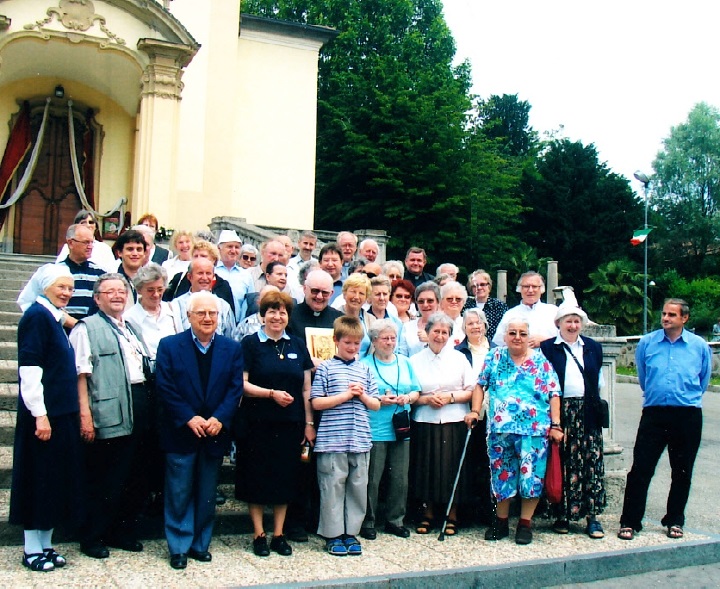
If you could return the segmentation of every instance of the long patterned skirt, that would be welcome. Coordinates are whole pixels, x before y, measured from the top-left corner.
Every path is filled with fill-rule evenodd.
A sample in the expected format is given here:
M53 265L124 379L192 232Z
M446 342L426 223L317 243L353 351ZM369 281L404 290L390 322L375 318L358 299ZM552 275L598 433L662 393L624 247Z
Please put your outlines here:
M551 505L551 512L556 519L564 519L570 521L577 521L586 516L595 516L602 513L606 505L606 493L604 485L604 468L602 427L592 431L586 431L584 420L584 398L569 398L562 401L562 422L566 437L562 445L561 453L564 473L563 498L561 504Z

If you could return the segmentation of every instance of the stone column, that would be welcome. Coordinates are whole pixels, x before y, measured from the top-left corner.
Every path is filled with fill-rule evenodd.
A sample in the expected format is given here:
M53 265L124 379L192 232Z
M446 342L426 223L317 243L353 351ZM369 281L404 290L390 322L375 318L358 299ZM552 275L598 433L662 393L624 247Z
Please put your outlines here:
M556 304L554 289L558 287L558 261L548 261L547 266L547 273L546 296L546 303L551 304Z
M183 86L181 80L184 67L188 65L197 50L189 46L153 39L139 39L137 48L148 55L149 62L142 75L141 100L137 122L133 193L131 212L133 220L149 210L149 203L152 195L153 207L151 212L168 224L173 222L173 202L175 198L175 182L177 162L179 103Z
M507 270L499 270L497 274L496 296L499 300L503 302L507 302Z

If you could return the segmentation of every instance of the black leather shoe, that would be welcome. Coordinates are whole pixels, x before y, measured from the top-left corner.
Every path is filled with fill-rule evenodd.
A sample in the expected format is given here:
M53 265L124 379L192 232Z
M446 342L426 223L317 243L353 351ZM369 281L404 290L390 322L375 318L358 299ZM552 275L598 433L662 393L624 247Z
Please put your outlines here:
M254 539L253 544L253 551L256 556L262 557L266 557L270 555L270 552L266 537L264 534Z
M500 540L509 536L509 523L507 519L501 520L496 518L490 527L486 530L485 535L485 540L490 541L496 541Z
M516 544L523 545L527 545L531 543L533 538L533 533L531 528L526 526L520 526L519 524L516 530L515 540Z
M187 566L187 555L183 554L174 554L170 556L170 566L174 569L185 569Z
M212 554L208 551L197 551L191 548L189 548L187 555L188 557L200 562L212 562Z
M142 552L144 548L143 544L137 540L129 539L110 539L105 542L107 546L108 546L130 552Z
M360 536L365 539L370 540L375 540L377 537L377 533L375 529L376 528L363 527L360 531Z
M99 542L95 542L88 544L81 544L80 549L82 553L89 557L97 559L104 559L109 557L109 551L106 546Z
M411 532L404 526L398 526L389 522L387 522L385 526L385 532L396 536L402 538L409 538Z
M300 527L292 527L285 532L284 537L291 541L296 542L308 542L308 535L304 528Z
M284 535L279 536L274 536L271 541L270 546L271 550L282 556L288 556L292 554L292 548L287 542Z

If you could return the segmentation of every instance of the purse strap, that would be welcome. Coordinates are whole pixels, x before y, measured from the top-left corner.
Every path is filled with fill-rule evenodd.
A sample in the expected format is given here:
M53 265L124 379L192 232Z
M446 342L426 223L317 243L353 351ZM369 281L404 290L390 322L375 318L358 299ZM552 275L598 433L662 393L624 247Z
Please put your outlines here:
M569 352L576 364L580 372L583 377L585 376L584 368L572 351L568 344L564 342L561 343L563 344L561 344L566 351Z

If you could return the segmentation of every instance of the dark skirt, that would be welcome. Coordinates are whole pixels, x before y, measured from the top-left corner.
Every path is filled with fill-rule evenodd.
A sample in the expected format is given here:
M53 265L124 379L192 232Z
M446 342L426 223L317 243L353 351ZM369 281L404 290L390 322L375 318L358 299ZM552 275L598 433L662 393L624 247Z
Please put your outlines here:
M286 505L296 498L301 464L301 445L304 435L304 424L295 422L276 422L247 420L245 424L245 431L243 436L238 442L236 460L236 469L235 498L245 502L264 505Z
M63 525L71 529L81 520L83 500L83 457L78 413L49 418L52 430L50 440L42 442L35 435L35 418L23 407L19 407L15 435L9 521L26 529L48 530Z
M418 501L445 504L449 502L468 430L464 422L438 424L418 422L413 421L410 452L410 476L413 495ZM467 465L464 463L454 499L455 504L465 503L469 498L467 479Z
M602 513L606 505L606 493L604 485L603 441L601 428L591 431L586 431L584 420L584 398L569 398L562 401L562 423L566 436L561 448L561 454L563 466L563 498L561 503L550 507L554 518L577 521L586 516L595 516Z

